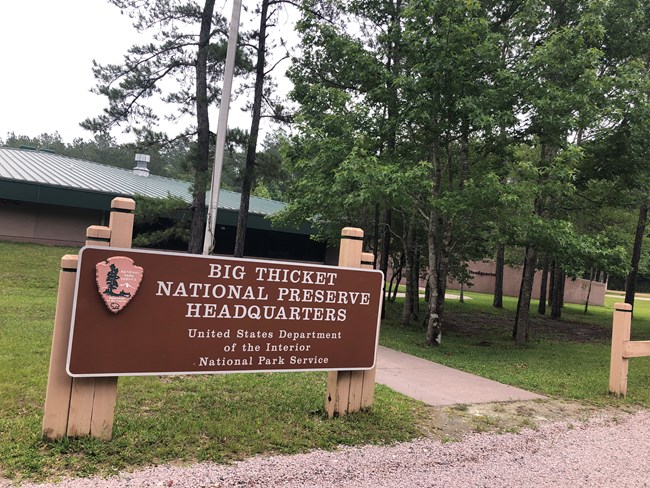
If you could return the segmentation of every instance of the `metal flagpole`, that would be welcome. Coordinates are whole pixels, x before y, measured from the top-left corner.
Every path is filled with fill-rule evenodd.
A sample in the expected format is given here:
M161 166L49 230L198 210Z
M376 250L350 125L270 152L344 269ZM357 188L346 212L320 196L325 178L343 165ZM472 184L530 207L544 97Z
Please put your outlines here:
M241 0L233 0L233 7L230 26L225 69L217 129L215 158L212 178L210 198L207 215L207 220L204 238L203 254L210 254L214 247L214 241L216 228L218 203L226 135L233 76L241 6Z

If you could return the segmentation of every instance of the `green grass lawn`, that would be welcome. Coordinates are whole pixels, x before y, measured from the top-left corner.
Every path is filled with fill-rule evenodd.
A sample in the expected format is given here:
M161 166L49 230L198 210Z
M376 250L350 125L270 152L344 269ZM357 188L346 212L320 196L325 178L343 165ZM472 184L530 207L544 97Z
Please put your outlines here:
M418 419L427 412L423 405L383 387L377 387L374 407L368 411L328 421L324 411L327 373L244 374L168 377L136 377L120 378L113 441L104 442L93 439L78 439L47 443L41 440L42 417L61 255L78 252L71 249L0 242L0 475L16 479L39 479L115 472L121 469L173 461L213 460L217 462L231 460L266 452L291 453L316 448L330 449L342 444L386 443L407 440L420 435Z
M472 299L460 304L457 300L445 300L446 320L451 323L448 331L444 332L442 346L435 348L426 347L424 330L419 324L407 328L399 327L400 303L389 306L387 318L382 324L380 344L455 368L546 395L601 404L635 404L650 408L650 357L630 359L627 399L618 399L608 394L611 326L614 302L622 299L607 298L605 307L590 307L587 315L583 314L584 306L569 304L565 305L561 322L538 318L536 301L531 306L531 314L534 318L528 344L519 347L510 339L516 306L516 298L504 297L504 309L492 308L492 295L465 293ZM650 301L636 300L632 329L632 340L650 340Z
M52 443L41 441L41 425L60 260L61 256L78 250L0 242L0 475L19 480L111 473L123 469L174 461L189 462L197 460L229 461L260 453L293 453L315 448L333 448L342 444L389 443L419 436L427 411L424 406L379 385L372 410L328 421L324 413L326 373L245 374L169 377L120 378L113 440L106 442L90 439L70 439ZM454 300L447 300L447 327L441 348L427 348L424 343L424 331L418 324L405 329L398 325L401 302L387 305L387 319L382 323L381 343L443 364L554 397L580 400L599 405L639 405L650 408L650 358L631 359L627 399L615 399L607 394L612 303L620 299L607 299L607 307L591 307L586 316L580 306L566 305L561 322L534 318L529 344L517 347L510 339L516 300L505 297L503 310L491 307L492 296L467 293L472 299L461 304ZM633 326L633 339L650 340L650 302L637 301ZM536 303L531 312L536 317Z

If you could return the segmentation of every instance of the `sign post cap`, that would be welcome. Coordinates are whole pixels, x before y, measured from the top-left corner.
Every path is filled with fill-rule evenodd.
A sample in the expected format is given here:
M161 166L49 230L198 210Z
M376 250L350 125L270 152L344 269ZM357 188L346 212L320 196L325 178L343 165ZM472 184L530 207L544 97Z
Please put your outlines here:
M135 209L135 205L136 205L134 200L130 198L116 197L111 202L111 209L131 210L131 211Z
M66 254L68 255L64 255L61 259L61 268L66 269L77 269L78 263L78 256L76 255L72 255Z
M363 238L364 234L363 230L359 228L350 227L346 227L342 229L341 234L342 237L352 237Z

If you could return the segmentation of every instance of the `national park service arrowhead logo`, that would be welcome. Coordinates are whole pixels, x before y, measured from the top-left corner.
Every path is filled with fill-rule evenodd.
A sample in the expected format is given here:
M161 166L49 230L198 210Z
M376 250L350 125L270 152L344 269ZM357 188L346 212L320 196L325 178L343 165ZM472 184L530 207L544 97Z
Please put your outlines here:
M111 312L116 313L120 312L134 297L138 289L143 277L143 268L134 265L133 260L127 257L121 256L115 256L96 264L96 281L99 293L107 307Z

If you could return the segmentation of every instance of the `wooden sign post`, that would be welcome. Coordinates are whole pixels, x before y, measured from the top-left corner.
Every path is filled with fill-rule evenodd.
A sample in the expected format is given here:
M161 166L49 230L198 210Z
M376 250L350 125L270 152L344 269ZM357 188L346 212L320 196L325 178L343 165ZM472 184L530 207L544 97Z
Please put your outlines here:
M67 435L67 430L72 382L72 378L66 374L65 368L73 303L73 296L76 277L77 255L65 255L61 260L61 266L51 352L50 362L43 421L43 435L45 439L52 440L59 439Z
M615 303L614 308L610 368L609 391L617 396L626 396L629 362L630 358L650 356L650 341L630 341L631 332L632 306L627 303Z
M331 416L360 410L372 404L383 282L383 273L371 269L372 255L361 256L362 230L345 228L339 268L300 263L254 260L130 249L134 204L130 199L114 199L109 227L89 226L86 245L77 256L63 257L42 434L46 440L89 435L107 440L111 438L118 376L277 371L330 371L329 403L334 405Z
M329 418L359 411L363 408L371 407L374 398L375 374L376 368L363 371L333 371L328 373L328 378L325 407ZM374 256L370 253L363 253L362 249L364 233L362 229L347 227L342 230L338 266L345 267L371 269Z
M363 371L361 402L361 409L367 409L373 404L374 398L376 371L376 366L371 369ZM374 269L373 262L374 264L374 254L370 253L362 253L361 258L361 269ZM383 301L383 292L381 295ZM383 284L382 289L383 291Z
M43 423L43 437L47 440L55 440L67 436L76 437L89 435L107 440L111 439L117 386L117 377L91 378L71 378L66 372L66 362L72 314L74 289L77 271L78 255L65 255L62 259L54 327ZM87 229L87 245L131 248L131 243L134 218L135 201L127 198L114 198L111 203L109 227L91 226Z

